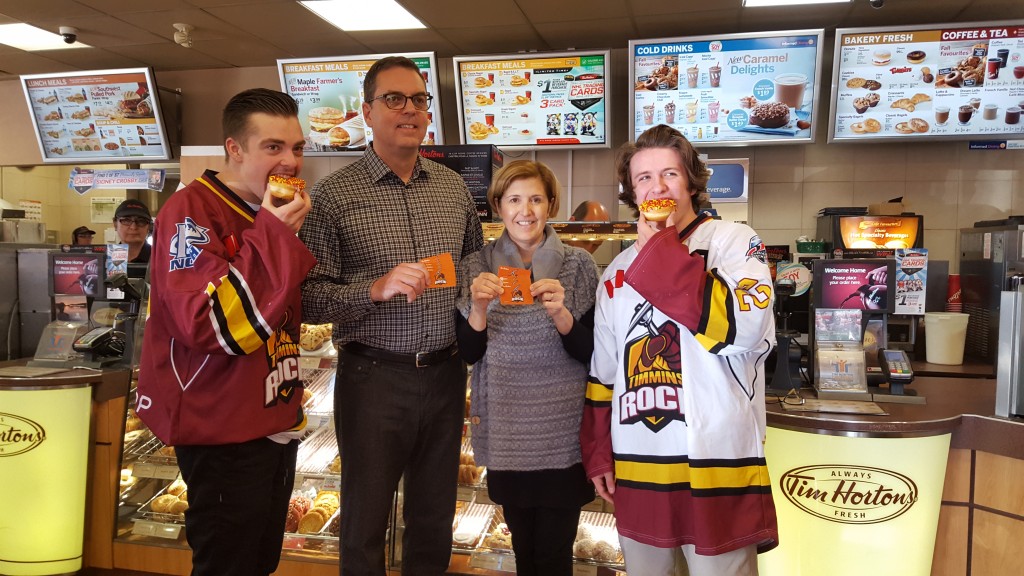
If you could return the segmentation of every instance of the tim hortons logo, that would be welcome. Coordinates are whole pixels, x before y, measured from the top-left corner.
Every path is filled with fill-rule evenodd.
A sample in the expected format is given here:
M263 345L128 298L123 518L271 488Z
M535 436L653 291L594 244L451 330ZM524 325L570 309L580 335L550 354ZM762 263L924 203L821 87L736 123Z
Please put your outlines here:
M783 474L778 483L782 492L791 503L811 515L830 521L847 524L871 524L889 521L907 512L918 499L918 489L913 479L894 471L870 467L839 465L817 465L792 469Z
M0 413L0 457L15 456L29 451L40 445L46 438L45 430L41 425L27 418L7 413Z

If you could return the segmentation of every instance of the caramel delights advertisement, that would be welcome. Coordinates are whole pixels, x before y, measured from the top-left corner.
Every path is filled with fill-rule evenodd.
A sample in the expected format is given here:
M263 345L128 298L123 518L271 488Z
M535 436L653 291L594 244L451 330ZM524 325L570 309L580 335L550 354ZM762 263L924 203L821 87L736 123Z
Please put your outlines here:
M153 79L148 69L126 69L25 76L20 78L32 115L44 163L62 163L169 159L170 151L161 121Z
M631 83L630 119L633 140L653 125L666 124L679 130L696 145L708 146L747 143L812 143L820 79L822 30L807 30L708 37L630 41Z
M341 155L362 151L372 139L372 130L365 124L362 114L364 77L374 63L387 55L360 55L352 56L286 60L277 60L282 90L292 96L299 105L299 119L306 136L305 153L315 155ZM429 124L423 145L443 144L435 57L432 52L397 54L410 58L417 64L424 79L427 91L435 97L428 111Z
M460 113L460 129L462 142L472 144L491 144L503 147L540 148L608 147L607 87L609 53L568 52L539 54L477 57L455 57L454 62Z
M873 29L841 29L837 31L829 141L850 141L913 138L935 139L1024 138L1024 125L1021 121L1021 112L1024 107L1024 21L1008 23Z

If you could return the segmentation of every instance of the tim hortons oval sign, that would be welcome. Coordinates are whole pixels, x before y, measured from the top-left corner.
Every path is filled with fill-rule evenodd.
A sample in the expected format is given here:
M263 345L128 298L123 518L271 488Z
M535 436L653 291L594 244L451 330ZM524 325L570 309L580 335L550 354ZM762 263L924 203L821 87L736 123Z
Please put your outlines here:
M40 445L46 438L45 430L41 425L27 418L12 414L0 412L0 457L15 456L29 451Z
M863 466L841 465L816 465L792 469L783 474L779 481L780 490L790 502L808 514L830 521L847 524L871 524L889 521L905 513L917 502L919 494L916 483L907 476L891 470Z

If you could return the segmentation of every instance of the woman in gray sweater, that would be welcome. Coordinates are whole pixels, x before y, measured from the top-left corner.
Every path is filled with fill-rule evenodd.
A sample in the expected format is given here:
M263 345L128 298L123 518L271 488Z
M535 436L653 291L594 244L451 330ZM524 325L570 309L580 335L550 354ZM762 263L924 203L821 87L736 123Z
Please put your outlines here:
M560 187L551 170L541 163L523 160L510 163L497 172L487 198L504 223L505 231L498 240L465 257L459 265L460 293L457 303L458 344L464 360L474 365L471 383L471 436L476 464L488 467L489 498L503 506L505 519L511 531L518 575L572 575L572 547L582 505L594 499L581 464L579 433L588 369L593 347L593 316L598 274L593 260L586 250L564 245L546 220L558 211ZM529 271L528 291L534 302L527 305L510 283L508 267ZM502 304L502 281L508 286Z

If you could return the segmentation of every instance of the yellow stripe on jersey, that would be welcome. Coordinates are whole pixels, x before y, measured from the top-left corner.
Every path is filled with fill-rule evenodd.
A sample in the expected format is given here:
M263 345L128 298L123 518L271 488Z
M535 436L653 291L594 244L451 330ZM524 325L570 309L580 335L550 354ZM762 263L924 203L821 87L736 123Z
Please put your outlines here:
M605 385L599 381L588 379L586 390L586 399L592 402L597 402L610 403L613 397L613 388Z
M254 221L253 216L243 210L227 198L214 186L203 178L199 176L198 180L215 194L231 208L250 222Z
M702 317L696 333L698 342L709 352L714 352L714 347L730 343L732 338L731 331L735 329L731 322L732 308L732 295L728 286L713 274L707 274Z
M665 485L678 484L689 484L691 490L733 488L745 488L753 486L770 486L767 466L763 465L704 467L693 468L687 463L659 463L624 461L615 462L615 473L618 480Z
M218 285L209 284L206 291L210 299L211 311L211 320L227 352L234 354L249 354L261 348L267 339L266 330L250 316L248 296L240 293L228 275L221 277Z

